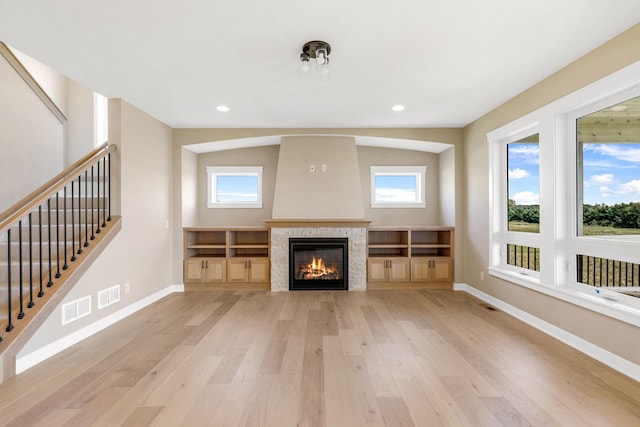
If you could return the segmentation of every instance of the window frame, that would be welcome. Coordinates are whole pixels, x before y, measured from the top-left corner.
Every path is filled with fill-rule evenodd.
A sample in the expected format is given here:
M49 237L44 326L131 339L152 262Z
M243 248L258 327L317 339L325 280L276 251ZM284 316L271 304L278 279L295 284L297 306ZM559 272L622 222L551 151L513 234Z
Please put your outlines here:
M206 166L207 178L207 207L210 208L263 208L262 185L263 166ZM220 202L216 200L217 188L217 176L256 176L258 181L257 196L257 201Z
M577 305L640 327L640 298L615 293L612 299L612 291L583 284L577 282L576 255L580 254L608 258L613 254L620 260L636 260L640 258L640 241L629 239L603 238L599 236L577 236L577 161L576 118L608 107L640 95L640 61L559 99L488 133L489 153L490 207L489 242L490 247L488 272L492 276ZM516 269L506 267L506 255L503 263L500 247L505 241L506 207L500 205L506 202L506 148L503 144L516 141L537 128L540 135L540 230L541 270L539 278L524 275ZM530 247L526 240L517 240Z
M541 134L539 122L534 120L524 125L519 123L514 129L510 129L500 135L496 135L489 138L491 155L490 170L500 169L501 173L492 173L492 180L490 212L492 224L490 260L489 273L495 275L505 275L510 278L515 277L524 282L539 284L543 265L541 257L541 272L536 271L508 264L507 255L507 244L539 248L541 250L543 229L542 216L544 211L542 182L539 183L540 195L540 233L530 233L518 231L510 231L508 225L508 145L534 134ZM539 148L542 153L541 142L538 142ZM539 170L540 181L543 175Z
M370 166L371 192L371 208L426 208L426 166ZM416 192L417 200L413 202L405 201L401 202L387 201L380 201L376 200L376 176L414 176L416 180Z

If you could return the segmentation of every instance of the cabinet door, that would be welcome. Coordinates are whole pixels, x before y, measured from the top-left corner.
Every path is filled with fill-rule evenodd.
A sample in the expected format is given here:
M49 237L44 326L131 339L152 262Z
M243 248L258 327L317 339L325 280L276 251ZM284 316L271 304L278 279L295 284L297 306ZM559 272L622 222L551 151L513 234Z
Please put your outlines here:
M184 282L202 282L204 279L204 264L205 262L203 258L194 258L185 260L184 271Z
M270 282L269 260L261 258L253 258L249 259L248 280L250 282Z
M242 258L237 259L229 259L227 262L227 282L246 282L248 278L248 260Z
M431 258L411 258L411 281L415 282L426 281L430 280L431 272Z
M388 282L408 282L410 278L410 274L409 259L403 258L393 258L389 260L388 269Z
M383 258L369 258L367 261L367 278L369 282L383 282L387 281L386 267L388 260Z
M433 258L431 281L447 282L451 282L453 279L452 268L452 264L451 259L447 257L443 257L439 258Z
M209 258L205 260L205 282L214 283L226 282L226 261L222 259Z

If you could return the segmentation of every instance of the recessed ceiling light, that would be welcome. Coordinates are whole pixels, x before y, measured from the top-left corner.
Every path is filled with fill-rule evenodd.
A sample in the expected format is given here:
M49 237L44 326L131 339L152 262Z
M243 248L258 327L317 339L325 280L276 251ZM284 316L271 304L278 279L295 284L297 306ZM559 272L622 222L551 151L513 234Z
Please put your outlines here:
M231 109L230 108L224 105L220 105L216 107L216 110L220 112L227 112Z
M391 109L394 111L401 111L405 109L406 108L402 105L394 105Z

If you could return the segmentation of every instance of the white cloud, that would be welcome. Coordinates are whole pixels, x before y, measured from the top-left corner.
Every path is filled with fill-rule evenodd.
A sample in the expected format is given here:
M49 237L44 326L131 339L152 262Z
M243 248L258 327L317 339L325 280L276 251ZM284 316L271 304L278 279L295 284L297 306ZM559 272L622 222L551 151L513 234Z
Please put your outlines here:
M592 175L589 181L589 183L596 185L606 185L610 184L614 182L614 175L609 173L605 174L595 175Z
M539 144L530 144L518 143L516 144L508 144L508 150L509 154L513 154L520 155L528 157L535 157L539 156Z
M530 175L526 170L519 168L515 168L517 169L509 169L508 172L508 178L511 179L518 179L526 177Z
M594 151L602 155L610 156L619 160L630 162L640 162L640 148L638 148L638 144L633 144L630 146L625 146L621 144L584 144L584 151Z
M601 196L606 198L619 197L619 202L632 201L636 201L640 200L640 180L633 180L626 183L620 184L617 187L617 189L613 189L609 187L605 186L601 186L599 189Z
M375 194L376 201L393 202L416 202L416 190L396 189L389 188L385 189L376 189Z
M640 180L633 180L626 183L622 184L621 185L621 191L626 195L635 194L640 195Z
M518 205L535 205L539 204L539 194L535 194L530 191L523 191L513 195L512 198L516 203Z

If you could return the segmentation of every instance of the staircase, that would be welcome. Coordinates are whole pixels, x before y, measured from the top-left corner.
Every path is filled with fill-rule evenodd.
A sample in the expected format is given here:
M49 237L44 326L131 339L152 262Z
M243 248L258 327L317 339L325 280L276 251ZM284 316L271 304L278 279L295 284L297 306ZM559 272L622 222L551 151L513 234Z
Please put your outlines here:
M59 303L100 253L121 228L120 218L111 215L111 154L116 147L105 143L2 214L0 220L0 382L15 374L15 357L23 346Z

